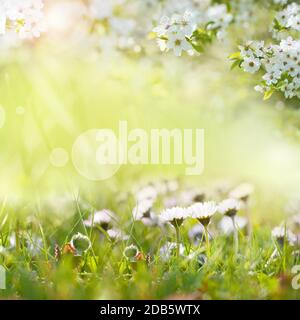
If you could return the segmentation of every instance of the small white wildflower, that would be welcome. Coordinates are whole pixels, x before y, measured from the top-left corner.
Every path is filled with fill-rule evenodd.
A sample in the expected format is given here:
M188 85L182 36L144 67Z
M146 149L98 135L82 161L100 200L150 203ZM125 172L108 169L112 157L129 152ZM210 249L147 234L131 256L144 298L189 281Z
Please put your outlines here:
M240 209L241 207L241 202L236 199L230 198L225 200L224 200L220 203L218 207L218 211L223 214L230 217L234 217Z
M178 228L188 216L188 212L187 209L180 207L172 207L174 208L170 208L163 210L159 216L159 219L163 222L168 222L174 226L174 227Z
M139 189L135 194L135 198L137 202L140 202L148 200L154 202L156 199L158 195L158 193L154 185L150 184Z
M94 17L101 20L102 19L104 19L112 17L115 5L121 4L124 1L120 0L104 0L106 1L100 0L92 0L90 6L90 14Z
M286 4L288 0L273 0L274 4L286 5L284 4Z
M272 237L276 239L281 246L282 244L283 246L284 242L285 237L287 241L290 245L294 245L294 242L295 244L297 238L296 237L291 230L288 229L282 226L278 226L280 227L275 227L272 231Z
M231 22L233 18L233 17L229 12L228 14L227 6L224 4L216 5L218 4L211 6L210 6L207 11L206 10L205 17L206 23L208 23L208 29L212 30L213 29L226 28Z
M184 35L180 33L175 33L177 34L170 34L166 43L167 48L174 51L174 53L176 56L180 56L182 55L182 51L187 51L191 49L192 48L191 46L186 39Z
M165 40L161 39L158 38L156 41L159 48L162 52L166 51L167 49L167 45Z
M238 46L238 48L240 51L241 56L243 59L253 57L254 55L254 53L250 46L250 45L245 44L247 45L245 46Z
M134 220L139 221L148 226L154 226L159 224L159 219L157 215L152 209L153 204L152 200L145 200L141 202L135 207L134 208L132 214Z
M140 220L145 217L149 217L150 215L151 210L153 206L153 201L148 199L142 201L137 203L137 204L133 209L132 214L134 219L136 220Z
M264 91L265 91L263 86L259 85L256 85L254 88L254 90L260 93L264 93Z
M168 16L163 16L160 20L159 25L154 28L153 31L154 32L160 37L166 35L166 34L170 27L172 25L171 20Z
M224 234L229 235L233 233L234 233L235 225L234 227L233 221L230 217L226 216L225 215L219 223L219 227L222 231ZM240 229L240 230L245 228L248 222L247 218L243 217L236 216L234 222L237 228Z
M83 221L84 225L87 227L91 227L99 225L99 226L105 230L115 221L117 221L117 217L116 217L115 213L110 210L106 209L105 209L98 211L88 217L88 219Z
M171 196L169 197L165 197L163 200L163 204L165 208L171 208L176 206L179 205L178 198L175 196Z
M242 63L241 62L241 66L246 72L253 73L257 72L260 68L261 67L261 63L259 59L252 57L246 57Z
M294 228L300 228L300 213L299 213L295 215L291 218L291 220L292 224L296 227Z
M189 188L191 189L187 189L180 193L179 198L180 196L180 203L182 203L182 205L189 206L196 202L202 202L204 201L206 196L205 191L205 190L197 188Z
M0 7L0 33L4 34L6 30L6 23L8 22L12 31L18 34L21 39L29 39L36 38L40 37L41 33L45 31L45 22L43 10L44 4L42 0L1 0Z
M203 203L196 203L189 207L188 209L192 217L198 220L203 226L207 226L210 222L212 216L216 213L218 208L215 202L205 202Z
M124 232L118 229L110 229L106 231L108 232L107 233L111 240L116 241L127 241L129 238L129 236L125 234L124 233Z
M244 201L246 201L251 194L253 193L254 189L253 185L252 185L248 183L242 183L232 190L229 194L230 197L233 198Z
M249 44L254 53L254 55L258 58L264 57L264 41L251 41L250 44Z

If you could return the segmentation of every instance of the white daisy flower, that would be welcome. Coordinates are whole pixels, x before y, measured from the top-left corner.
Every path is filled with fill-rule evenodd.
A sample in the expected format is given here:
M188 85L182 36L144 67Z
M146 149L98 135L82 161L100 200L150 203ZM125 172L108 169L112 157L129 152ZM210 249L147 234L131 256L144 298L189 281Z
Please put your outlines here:
M137 204L133 209L132 214L134 219L136 220L140 220L145 217L149 217L153 205L153 201L148 199L142 201L137 203Z
M253 193L254 189L253 185L247 183L243 183L239 185L229 193L230 198L233 198L238 199L244 201L246 201L251 194Z
M158 216L152 209L153 205L153 201L151 200L143 200L143 201L136 205L133 210L132 214L134 220L139 221L148 226L154 226L159 224L159 220Z
M235 225L234 227L233 221L230 217L226 216L225 215L219 223L219 227L224 234L229 235L233 233L234 233ZM236 216L234 221L237 228L241 230L245 228L246 227L248 223L248 219L244 217L242 217Z
M83 221L83 222L85 226L90 228L94 226L99 226L105 230L107 230L110 225L115 221L117 221L117 217L113 211L107 209L103 209L103 210L98 211L88 217L89 218Z
M294 228L300 228L300 214L296 214L298 215L294 215L291 219L292 224L296 227Z
M276 239L280 245L284 246L284 239L286 238L287 241L291 246L292 244L293 246L297 239L294 233L290 230L282 226L278 226L280 227L275 227L272 231L272 237Z
M196 203L189 207L188 209L192 217L198 220L204 227L208 225L210 222L212 216L216 213L218 208L215 202L211 202L197 203Z
M159 216L159 219L163 222L168 222L174 226L174 227L178 228L188 216L188 212L186 208L184 208L176 206L177 207L170 208L163 210Z
M241 202L236 199L232 198L230 198L221 202L218 207L218 211L223 214L230 217L234 217L240 209L241 207Z
M146 200L152 200L153 203L156 199L158 195L158 193L154 185L148 184L150 185L145 186L141 188L136 192L135 197L136 201L139 202Z
M127 241L129 238L129 236L127 235L122 231L118 229L114 228L115 229L111 229L107 230L107 233L111 240L116 241Z
M178 198L175 196L171 196L169 197L165 197L163 200L163 204L165 208L171 208L176 206L179 205Z
M202 202L205 200L206 194L204 190L203 189L195 188L192 188L182 191L179 196L180 198L180 203L182 203L182 205L189 206L196 202Z

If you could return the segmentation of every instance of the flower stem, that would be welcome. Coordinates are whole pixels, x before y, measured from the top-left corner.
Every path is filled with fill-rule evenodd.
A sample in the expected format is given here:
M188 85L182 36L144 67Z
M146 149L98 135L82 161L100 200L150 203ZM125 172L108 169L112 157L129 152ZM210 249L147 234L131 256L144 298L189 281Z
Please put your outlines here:
M176 253L178 259L180 252L180 231L178 225L176 228L175 226L176 234Z
M251 240L252 232L252 226L250 212L249 205L247 201L245 207L246 216L248 221L247 226L247 235L249 240Z
M234 249L235 255L237 255L239 250L239 245L238 230L235 222L235 218L233 215L232 220L233 225L234 239Z
M205 235L206 243L206 247L207 255L209 255L210 251L209 235L208 232L207 226L204 226Z

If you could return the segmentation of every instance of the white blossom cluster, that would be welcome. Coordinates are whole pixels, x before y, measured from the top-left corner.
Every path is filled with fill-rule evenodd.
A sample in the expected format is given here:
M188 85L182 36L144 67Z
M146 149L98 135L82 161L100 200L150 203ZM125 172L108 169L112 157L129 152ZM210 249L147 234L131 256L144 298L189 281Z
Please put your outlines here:
M292 3L284 6L284 9L275 14L275 18L272 27L273 35L281 33L280 37L276 36L274 42L268 45L263 41L249 41L244 45L239 47L239 52L229 57L234 61L233 66L240 66L246 72L254 74L259 71L263 71L262 79L259 84L255 86L255 90L264 94L264 98L267 99L275 92L282 92L287 100L295 97L300 99L300 41L299 37L300 25L300 4ZM292 34L282 32L293 30ZM282 37L284 33L285 37Z
M276 91L280 91L284 93L285 98L291 98L296 97L300 98L300 40L295 40L290 37L285 40L281 40L278 45L264 46L264 41L250 41L244 46L240 46L240 64L244 71L251 73L254 73L260 70L264 71L261 83L254 88L258 91L269 95Z
M257 8L254 1L248 0L240 0L238 1L233 1L231 4L231 11L234 12L234 20L235 24L244 28L248 28L250 25L250 23L254 23L255 19L256 20L257 16L256 12Z
M96 26L98 26L98 30L95 31L100 31L100 45L107 48L118 47L124 49L128 48L133 47L134 43L134 39L132 37L132 33L136 26L136 21L128 17L124 17L118 9L122 6L124 11L126 0L92 0L89 9L90 13L90 17L96 21Z
M196 2L199 6L198 8L194 2L190 7L186 4L185 10L180 13L176 10L173 14L169 15L165 14L161 17L157 26L153 30L157 37L157 43L162 51L167 51L172 50L176 56L181 56L182 52L186 51L191 54L195 50L201 52L204 44L211 42L214 37L221 39L224 37L227 28L234 18L228 11L226 4L205 5L201 2Z
M0 35L4 35L8 32L13 32L17 34L22 39L29 39L36 38L40 37L41 33L45 31L45 26L44 15L43 10L44 4L43 0L0 0Z
M273 0L273 3L279 5L283 5L287 4L288 0Z
M158 40L157 42L161 50L162 51L173 50L176 56L180 56L182 53L182 51L187 51L192 50L192 45L188 40L192 35L196 28L196 24L191 12L187 11L182 15L175 14L170 18L167 16L163 16L160 21L160 24L152 30L158 35Z
M111 51L115 49L126 50L137 52L141 52L141 46L140 42L146 38L149 29L151 29L151 21L153 13L157 5L158 1L154 0L139 1L133 0L91 0L89 4L89 19L94 20L93 28L94 34L99 35L99 40L100 48L107 51Z
M289 35L292 35L297 34L300 30L300 5L295 2L294 2L286 6L285 6L285 7L275 15L275 18L272 25L271 30L273 33L273 37L276 39L280 39L284 36L289 32L293 33Z

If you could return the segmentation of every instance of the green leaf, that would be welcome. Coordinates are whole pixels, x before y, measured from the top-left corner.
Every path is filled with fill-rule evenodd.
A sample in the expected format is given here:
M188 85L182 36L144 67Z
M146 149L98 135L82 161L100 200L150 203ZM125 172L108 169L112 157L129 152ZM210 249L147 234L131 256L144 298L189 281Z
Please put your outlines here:
M191 42L192 47L199 53L203 53L204 49L203 46L202 46L199 44L195 44Z
M239 50L238 52L236 52L232 54L227 58L231 60L236 60L236 59L240 60L241 58L241 54Z
M271 89L265 92L263 100L267 100L270 99L274 92L274 89Z
M242 60L237 59L237 60L234 61L231 66L231 70L232 70L238 66L240 66L240 65L242 61Z
M93 272L97 272L97 263L99 259L99 257L95 257L89 256L86 258L86 262L89 267L92 273Z

